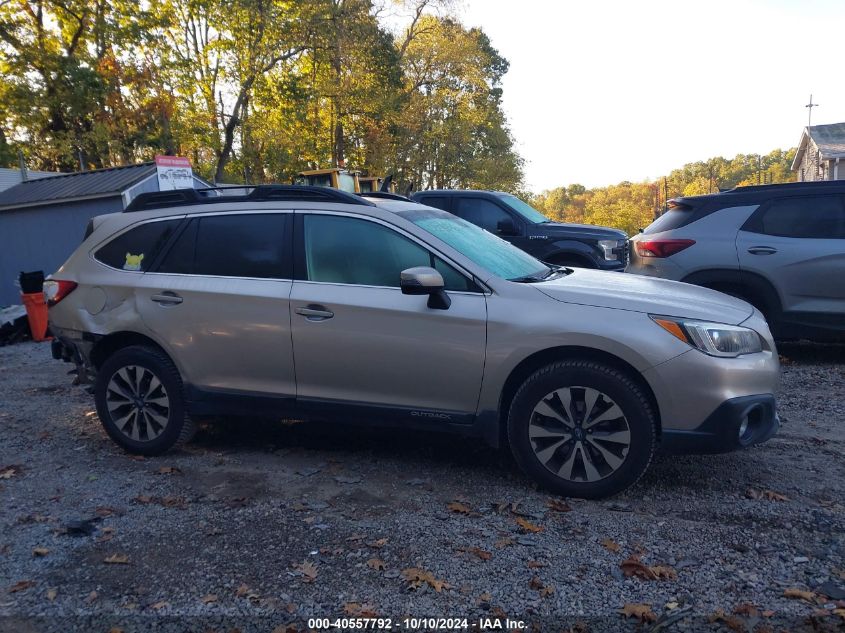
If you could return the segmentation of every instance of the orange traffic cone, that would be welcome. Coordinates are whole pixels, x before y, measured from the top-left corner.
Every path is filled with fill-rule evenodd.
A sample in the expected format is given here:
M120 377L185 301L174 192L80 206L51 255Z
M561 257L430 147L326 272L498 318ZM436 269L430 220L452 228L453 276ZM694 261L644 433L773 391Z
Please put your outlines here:
M21 295L27 314L29 324L33 340L38 342L47 340L46 333L48 325L48 309L43 292L38 292L34 293L24 293Z

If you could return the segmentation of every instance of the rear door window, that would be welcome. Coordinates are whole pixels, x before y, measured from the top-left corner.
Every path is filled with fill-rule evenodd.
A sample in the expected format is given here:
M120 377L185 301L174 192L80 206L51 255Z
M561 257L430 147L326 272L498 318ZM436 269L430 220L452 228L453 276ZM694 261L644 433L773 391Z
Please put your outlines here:
M290 278L288 262L290 252L287 226L289 214L241 214L210 216L194 218L175 242L159 266L157 272L234 277L283 279Z
M751 218L745 229L753 232L782 237L819 239L845 239L845 210L841 196L810 196L774 199Z
M173 234L180 222L181 218L169 220L146 222L123 233L97 250L94 255L95 259L113 268L130 271L147 271L157 255Z
M498 226L500 221L507 220L515 223L511 215L495 203L481 198L461 197L457 197L454 202L452 212L453 214L494 234L498 233Z
M447 211L449 211L450 201L448 197L444 196L423 196L417 201L421 204L436 208Z

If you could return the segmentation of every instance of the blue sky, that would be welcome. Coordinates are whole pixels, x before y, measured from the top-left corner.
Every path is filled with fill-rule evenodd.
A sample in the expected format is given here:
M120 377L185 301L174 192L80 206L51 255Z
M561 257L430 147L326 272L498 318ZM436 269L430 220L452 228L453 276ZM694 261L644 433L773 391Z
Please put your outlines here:
M578 182L589 187L656 178L683 164L717 155L731 157L739 153L763 153L796 145L806 121L809 93L820 106L813 111L813 124L845 121L845 2L829 0L710 0L706 2L650 0L624 1L465 0L455 7L466 26L482 26L496 48L512 63L504 81L504 105L521 155L526 159L526 182L535 191Z

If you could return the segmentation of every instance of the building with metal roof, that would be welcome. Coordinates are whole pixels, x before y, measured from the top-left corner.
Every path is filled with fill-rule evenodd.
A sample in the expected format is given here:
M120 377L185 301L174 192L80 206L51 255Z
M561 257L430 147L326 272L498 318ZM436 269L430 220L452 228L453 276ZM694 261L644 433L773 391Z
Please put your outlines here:
M36 171L28 170L23 171L19 169L0 168L0 191L3 191L23 182L28 179L36 179L58 175L57 172Z
M845 180L845 122L831 124L817 125L804 128L791 169L797 173L797 180L802 181L835 180Z
M80 243L89 219L95 216L121 211L140 193L159 191L159 172L154 161L134 165L71 173L27 172L28 179L23 181L20 170L2 170L8 172L18 172L17 183L0 191L0 307L20 303L19 290L16 285L20 271L44 270L45 274L51 274L59 267ZM209 183L192 175L193 188L209 187ZM14 174L4 174L10 179Z

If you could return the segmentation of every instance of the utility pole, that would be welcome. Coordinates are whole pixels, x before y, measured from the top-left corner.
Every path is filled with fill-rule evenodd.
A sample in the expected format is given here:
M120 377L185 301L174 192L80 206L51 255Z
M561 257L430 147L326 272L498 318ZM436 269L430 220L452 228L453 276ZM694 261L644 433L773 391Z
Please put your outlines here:
M808 108L808 131L811 126L811 120L812 110L814 107L818 107L819 104L813 103L812 93L810 97L809 103L805 105L805 108Z

